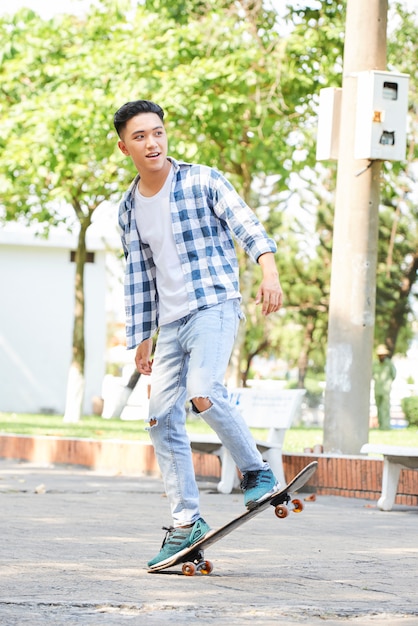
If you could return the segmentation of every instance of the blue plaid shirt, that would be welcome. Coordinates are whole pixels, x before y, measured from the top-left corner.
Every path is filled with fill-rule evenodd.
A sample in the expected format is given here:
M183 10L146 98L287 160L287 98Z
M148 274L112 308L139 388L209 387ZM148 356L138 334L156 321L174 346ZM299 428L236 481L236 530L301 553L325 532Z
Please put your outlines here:
M232 298L240 298L238 264L232 235L255 262L263 253L276 251L276 243L267 234L251 209L247 206L228 181L216 170L207 166L179 162L169 158L175 168L170 196L173 235L183 271L191 312L218 304ZM138 175L122 199L119 209L119 223L123 248L126 260L125 287L126 328L128 349L134 348L155 333L158 327L158 295L156 281L156 270L150 247L141 241L136 224L134 206L135 189L139 179Z

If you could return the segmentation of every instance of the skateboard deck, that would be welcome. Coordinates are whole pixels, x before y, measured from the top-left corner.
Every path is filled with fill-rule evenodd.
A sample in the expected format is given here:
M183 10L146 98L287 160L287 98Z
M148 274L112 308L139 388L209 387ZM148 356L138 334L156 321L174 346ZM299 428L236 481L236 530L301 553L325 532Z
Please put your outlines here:
M303 511L303 503L299 500L291 500L291 495L302 488L316 471L318 463L314 460L304 468L282 489L258 503L251 508L218 529L209 531L203 538L191 546L177 553L171 558L148 569L149 573L158 572L182 564L182 573L191 576L198 572L209 575L213 569L212 563L204 559L204 550L208 548L257 515L269 506L273 506L277 517L282 518L286 517L289 511L287 504L291 501L294 513Z

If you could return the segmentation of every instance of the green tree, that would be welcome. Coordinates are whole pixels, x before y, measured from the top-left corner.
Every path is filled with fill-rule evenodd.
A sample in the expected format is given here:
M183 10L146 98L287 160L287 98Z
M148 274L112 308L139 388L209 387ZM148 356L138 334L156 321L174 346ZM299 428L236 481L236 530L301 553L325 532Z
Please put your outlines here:
M286 63L281 73L281 90L285 99L292 98L294 108L287 117L288 126L296 120L285 140L292 145L292 157L284 165L289 168L286 176L281 177L273 185L267 203L270 209L265 223L269 232L275 233L279 245L278 264L285 295L284 310L273 329L266 325L264 334L259 320L254 314L247 335L247 356L251 359L256 353L280 354L292 366L298 366L299 374L298 385L303 386L308 367L323 368L325 360L331 250L332 244L332 189L336 169L315 168L316 134L316 112L319 90L325 86L340 85L344 37L345 5L339 2L323 2L317 10L307 7L295 9L290 6L287 17L291 32L284 42ZM243 354L243 375L250 370ZM299 341L293 339L295 328L299 329ZM278 213L286 216L278 220ZM258 352L256 341L259 337Z
M103 23L104 15L93 13L87 21L81 22L73 16L63 16L46 22L30 10L21 10L10 18L1 18L0 25L2 53L0 116L1 121L0 144L2 151L0 179L4 219L23 218L41 231L64 221L70 230L78 231L78 245L76 253L75 300L72 362L70 371L65 420L74 422L79 418L83 394L85 349L84 334L84 266L86 259L86 232L91 223L93 213L103 201L119 196L119 184L126 181L126 172L121 169L112 144L109 140L109 113L114 107L114 96L110 85L112 73L109 53L105 65L100 43L107 28L112 24L112 15L107 15L107 26Z
M378 343L387 342L393 350L396 344L401 353L407 349L411 331L411 302L417 279L418 260L417 255L417 175L415 165L417 154L416 138L418 125L417 84L418 75L416 66L417 46L415 36L418 17L416 13L409 13L401 2L391 5L390 26L388 37L388 68L398 72L404 72L410 74L409 113L410 127L407 158L403 163L384 163L379 230L379 250L377 284L376 325L376 339ZM317 96L315 87L326 86L341 86L340 74L344 33L344 4L332 1L321 3L320 9L300 8L290 10L291 21L295 26L287 44L300 60L297 64L304 67L308 76L320 75L312 83L313 102ZM323 187L324 196L323 207L327 206L327 212L332 211L332 188L321 178L319 182L311 175L311 189L314 194L318 193L318 187ZM299 130L310 141L310 122ZM326 322L322 327L320 344L326 341ZM317 232L321 232L321 214L318 209ZM331 181L336 169L330 164L329 173ZM303 50L303 37L307 31L307 47ZM322 303L327 304L326 289L322 293ZM326 50L331 50L330 64L328 67ZM318 165L315 169L320 175L323 171L323 167ZM332 217L326 230L332 231ZM316 254L320 255L325 252L319 247ZM303 297L300 293L300 303L304 306ZM321 272L324 266L320 263Z
M261 352L270 356L279 355L288 363L290 368L298 367L298 386L303 387L308 369L324 368L328 309L333 217L330 188L335 183L332 176L327 169L320 174L315 174L315 186L312 181L313 171L309 170L298 175L299 188L295 207L287 209L292 200L288 195L280 202L276 200L279 210L270 212L269 227L277 233L279 253L277 261L285 297L283 310L271 327L272 320L265 327L265 331L255 307L251 307L251 322L246 336L247 352L250 359ZM248 372L251 364L243 362L244 375ZM295 331L298 337L295 342Z
M316 103L320 86L339 85L344 35L344 3L327 1L315 10L306 8L289 12L287 19L294 25L289 34L280 35L281 19L261 2L215 0L205 3L193 0L184 12L182 4L160 0L131 7L131 2L103 0L83 18L64 16L44 21L31 11L23 10L10 17L0 17L1 56L0 135L1 163L0 178L4 219L24 218L41 229L65 221L70 229L79 231L72 370L82 387L84 367L84 287L85 235L97 206L104 200L117 200L135 172L115 149L116 137L111 124L111 113L125 101L136 98L156 99L166 109L171 153L180 158L203 161L224 171L258 213L279 244L278 262L288 302L285 314L260 325L257 312L250 302L246 317L251 320L247 344L234 360L249 365L252 354L297 344L303 373L311 357L322 362L321 340L325 336L330 219L331 198L317 191L324 182L315 166ZM304 178L311 192L311 209L319 215L312 231L293 218L288 206L289 193L296 195ZM413 68L416 49L407 35L394 37L394 51ZM240 256L244 302L249 302L256 269ZM302 333L298 342L284 342L287 323ZM81 402L66 409L67 419L78 419ZM309 239L314 242L313 252L307 253Z
M418 133L418 71L416 61L418 53L418 45L415 35L418 23L418 14L407 12L400 2L393 5L394 21L388 44L388 66L396 71L409 74L409 129L406 161L399 163L386 163L383 171L382 200L379 235L376 316L379 321L376 327L376 343L386 343L391 350L405 353L412 335L413 301L417 302L418 295L414 289L418 282L418 172L416 166L418 155L418 146L416 140Z
M22 10L10 18L2 18L0 24L3 47L0 145L3 149L1 179L4 219L24 218L41 229L65 221L63 207L72 208L67 227L78 230L79 240L76 257L75 305L73 351L66 419L77 420L80 415L84 373L84 268L86 250L85 237L94 212L101 202L118 197L133 173L133 168L117 155L109 114L123 102L134 97L154 98L168 108L168 124L175 156L200 159L228 172L247 200L251 200L251 184L260 172L273 173L285 180L292 168L294 144L286 140L296 127L296 103L288 94L286 103L281 93L280 70L283 60L283 45L276 32L269 29L272 14L263 10L260 5L244 7L244 12L216 10L192 15L183 24L169 15L163 18L143 5L128 13L128 5L105 1L89 11L85 19L67 15L44 21L32 11ZM295 117L292 123L288 123L289 113Z

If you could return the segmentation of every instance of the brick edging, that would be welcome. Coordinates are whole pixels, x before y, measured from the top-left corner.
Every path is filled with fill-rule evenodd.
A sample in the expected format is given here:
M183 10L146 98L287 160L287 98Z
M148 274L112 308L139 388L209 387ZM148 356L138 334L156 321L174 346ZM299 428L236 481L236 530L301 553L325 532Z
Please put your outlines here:
M149 442L120 440L101 440L5 434L0 436L0 458L10 458L48 464L72 464L86 467L100 471L110 471L130 475L153 474L158 475L159 471L152 446ZM304 454L289 454L283 454L283 463L286 476L293 476L312 460L318 460L318 470L308 483L307 487L318 494L343 496L377 500L381 493L383 461L379 459L357 456L343 456ZM402 469L395 503L405 505L418 506L418 474L416 470ZM218 479L221 473L219 459L215 455L193 453L195 471L198 476Z
M153 449L149 442L117 440L99 440L76 438L66 438L47 436L8 435L0 435L0 458L10 458L48 464L66 464L84 466L95 470L112 471L128 474L151 474L159 472Z
M382 485L383 459L362 456L339 456L323 454L318 456L310 454L283 454L284 471L287 476L293 476L312 460L318 460L318 469L308 484L311 489L315 490L317 494L359 498L374 500L380 499ZM396 504L418 506L418 471L411 469L402 469L399 480L398 491L395 501Z

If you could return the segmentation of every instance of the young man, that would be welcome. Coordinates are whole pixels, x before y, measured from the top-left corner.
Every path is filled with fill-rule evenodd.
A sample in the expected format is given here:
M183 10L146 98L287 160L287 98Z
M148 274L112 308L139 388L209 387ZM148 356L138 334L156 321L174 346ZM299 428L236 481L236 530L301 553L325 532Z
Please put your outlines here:
M159 553L147 563L149 567L164 562L205 535L210 528L200 515L198 488L195 479L191 450L185 427L185 404L188 399L194 409L214 430L231 453L243 476L242 486L246 507L280 488L268 464L264 463L247 426L238 411L229 401L224 379L241 317L237 259L231 234L262 269L263 277L256 299L265 315L278 311L282 303L282 292L274 259L275 245L253 213L219 172L207 166L179 162L167 156L168 145L162 108L151 101L140 100L127 103L115 113L114 122L119 138L118 145L123 154L131 158L138 173L119 206L119 222L126 261L125 292L127 323L127 348L136 348L136 367L141 374L152 375L149 415L149 431L163 478L173 520ZM152 356L153 334L159 332L153 361Z

